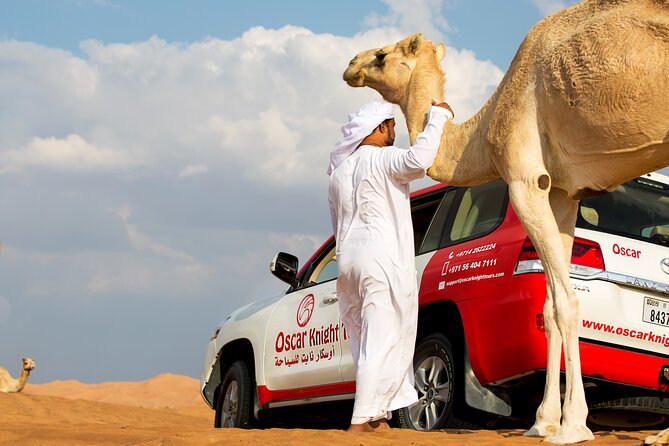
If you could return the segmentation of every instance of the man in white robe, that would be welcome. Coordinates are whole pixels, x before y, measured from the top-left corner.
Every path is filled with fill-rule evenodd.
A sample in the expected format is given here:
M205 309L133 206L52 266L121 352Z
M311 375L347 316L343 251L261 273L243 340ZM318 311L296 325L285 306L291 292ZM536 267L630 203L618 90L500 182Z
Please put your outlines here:
M336 255L339 268L337 290L343 323L347 331L356 371L356 393L350 432L357 432L385 428L391 411L413 404L418 400L414 386L413 357L416 336L418 306L413 231L410 208L409 182L423 177L435 158L445 122L454 116L446 103L434 104L430 109L428 124L409 150L393 147L395 136L392 104L375 102L364 106L356 113L349 115L349 122L342 127L343 138L332 151L330 161L329 203L337 247Z

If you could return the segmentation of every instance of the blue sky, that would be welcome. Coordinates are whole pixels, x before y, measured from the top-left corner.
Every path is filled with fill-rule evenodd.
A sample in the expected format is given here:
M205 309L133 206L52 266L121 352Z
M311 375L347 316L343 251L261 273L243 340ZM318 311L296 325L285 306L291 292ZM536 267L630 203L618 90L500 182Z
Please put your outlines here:
M447 99L461 121L472 115L494 91L529 28L548 13L572 3L546 0L407 0L319 2L307 1L232 1L0 0L0 210L0 340L0 365L17 374L21 356L33 356L38 364L31 380L77 379L86 382L147 379L164 371L198 377L207 340L220 320L238 306L283 291L283 284L268 274L268 262L277 251L289 251L306 260L330 233L325 170L330 149L347 114L377 96L372 90L347 88L340 77L349 60L358 51L391 43L419 30L428 38L446 43Z
M234 2L222 0L173 1L150 0L129 1L117 0L26 0L20 1L0 0L4 12L0 18L0 37L34 42L80 54L79 45L82 40L93 39L105 42L134 42L143 41L154 35L171 42L194 42L211 37L223 39L234 39L253 26L277 29L288 24L304 27L316 33L327 33L343 36L351 36L367 28L364 20L374 14L385 15L388 9L387 4L379 0L343 0L336 2L324 2L304 0L275 1L269 0L256 0L245 2ZM444 37L445 42L457 48L466 48L475 52L480 59L490 59L502 69L506 68L529 28L548 12L574 2L518 0L507 1L491 0L444 0L424 3L449 23Z

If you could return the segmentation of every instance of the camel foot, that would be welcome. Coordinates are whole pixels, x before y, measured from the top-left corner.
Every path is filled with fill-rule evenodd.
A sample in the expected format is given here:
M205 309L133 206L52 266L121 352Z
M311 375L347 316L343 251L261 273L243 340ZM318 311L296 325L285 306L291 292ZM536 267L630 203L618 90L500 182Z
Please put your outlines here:
M351 424L349 428L348 427L347 432L351 433L370 432L374 432L374 428L368 423L365 423L361 424Z
M594 436L589 428L584 424L569 425L571 426L564 425L559 428L555 434L546 437L546 441L558 444L572 444L594 439Z
M665 429L657 434L648 436L644 441L644 445L659 446L669 445L669 429Z
M559 425L545 422L539 422L537 421L528 431L523 434L524 436L539 437L546 437L551 435L558 431Z

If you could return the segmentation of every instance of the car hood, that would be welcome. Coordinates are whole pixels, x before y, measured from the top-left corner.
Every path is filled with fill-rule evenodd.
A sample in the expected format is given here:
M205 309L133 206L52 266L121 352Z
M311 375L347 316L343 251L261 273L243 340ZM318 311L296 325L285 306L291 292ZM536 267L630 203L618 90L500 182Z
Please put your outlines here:
M279 302L285 295L285 293L280 293L272 297L253 302L236 310L229 316L227 320L233 321L237 321L245 319L262 310Z

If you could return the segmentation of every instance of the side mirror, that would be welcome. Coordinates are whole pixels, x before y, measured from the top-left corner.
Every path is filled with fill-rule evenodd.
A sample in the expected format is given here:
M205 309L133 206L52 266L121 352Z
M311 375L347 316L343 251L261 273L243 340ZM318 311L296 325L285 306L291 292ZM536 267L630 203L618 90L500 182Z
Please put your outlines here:
M293 285L296 279L298 270L298 258L294 255L282 252L278 252L269 265L271 273L279 279L291 285Z

